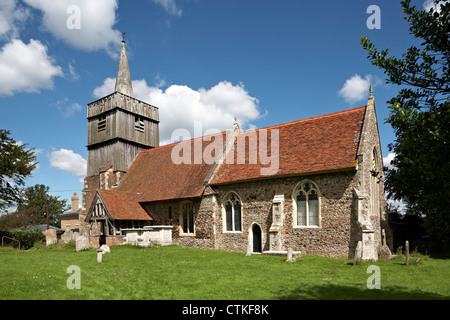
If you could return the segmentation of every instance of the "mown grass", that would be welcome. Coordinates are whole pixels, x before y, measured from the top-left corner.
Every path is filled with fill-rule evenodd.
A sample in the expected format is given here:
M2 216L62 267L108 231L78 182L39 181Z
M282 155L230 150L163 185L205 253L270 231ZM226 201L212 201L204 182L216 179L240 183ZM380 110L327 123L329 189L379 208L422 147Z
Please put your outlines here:
M112 246L110 254L103 255L103 263L97 264L97 252L93 250L76 252L74 247L50 250L46 249L24 251L0 250L0 299L153 299L176 300L231 300L316 299L450 299L450 260L421 257L419 262L412 257L411 264L406 267L402 258L389 261L366 262L354 267L351 260L307 256L299 258L293 263L285 263L285 257L254 255L245 258L243 253L237 253L181 247L177 246L145 248L122 246ZM380 267L381 290L369 290L366 283L369 276L366 269L371 265L376 265ZM67 280L71 274L67 273L67 268L73 264L81 269L81 289L67 289Z

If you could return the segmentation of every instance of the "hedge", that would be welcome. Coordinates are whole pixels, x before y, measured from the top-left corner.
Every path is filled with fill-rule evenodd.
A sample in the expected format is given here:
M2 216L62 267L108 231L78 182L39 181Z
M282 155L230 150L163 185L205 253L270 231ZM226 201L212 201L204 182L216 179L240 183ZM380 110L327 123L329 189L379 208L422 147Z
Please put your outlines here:
M45 237L40 230L10 230L4 231L0 230L0 237L4 236L15 239L20 241L20 245L21 249L28 249L34 246L35 243L41 241L45 241ZM4 238L4 244L9 246L12 243L15 248L18 248L18 243L9 239Z

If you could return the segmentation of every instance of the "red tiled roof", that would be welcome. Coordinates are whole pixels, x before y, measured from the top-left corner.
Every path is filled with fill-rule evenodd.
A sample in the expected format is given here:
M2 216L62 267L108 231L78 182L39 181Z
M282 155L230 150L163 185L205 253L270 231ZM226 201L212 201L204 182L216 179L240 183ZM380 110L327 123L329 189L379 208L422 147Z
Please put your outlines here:
M254 132L258 138L263 129L267 129L268 137L268 154L270 154L271 138L272 129L277 129L279 133L279 168L272 176L285 176L309 173L351 169L356 167L356 158L366 106L326 115L295 121L271 127L240 133L241 137L250 133ZM213 165L206 163L204 158L200 164L194 163L194 152L196 143L201 143L202 151L215 140L206 140L201 137L183 142L191 145L191 164L175 164L171 157L173 148L181 145L177 143L146 150L141 152L112 194L125 194L129 197L128 201L144 202L201 197L205 181ZM230 164L225 161L210 180L210 185L215 185L247 180L266 178L261 172L261 168L268 168L271 164L265 165L260 163L259 150L260 144L255 145L258 163L254 164L249 164L249 144L247 140L245 151L245 164L237 164L235 156L234 164ZM226 131L210 137L221 137L224 144L226 140ZM237 138L234 145L234 153L237 149Z
M240 133L241 138L255 132L258 139L263 129L267 130L267 155L271 153L271 134L275 128L279 131L279 161L278 171L271 176L283 176L317 172L332 171L352 168L356 167L356 158L366 106L335 113L296 121L261 129ZM234 164L224 163L220 167L210 182L211 185L221 184L239 181L257 179L268 177L261 174L261 168L270 168L270 163L266 165L260 163L259 151L260 145L253 145L258 149L250 148L247 139L245 149L245 164L237 164L236 151L238 147L236 138L234 148L229 152L234 152ZM257 164L249 164L249 152L257 152Z
M154 220L146 212L136 200L132 197L124 193L117 192L114 188L114 190L98 190L98 194L99 193L103 202L112 218L116 220L142 220L149 221Z
M183 198L191 198L201 196L204 186L204 181L212 166L212 164L205 163L203 156L200 164L196 164L194 160L194 150L197 143L201 144L201 151L203 152L207 146L214 142L216 138L221 136L223 143L226 138L226 133L224 132L219 134L211 135L212 141L204 141L203 137L181 142L190 144L191 150L191 159L190 164L175 164L172 160L172 151L175 146L182 146L177 143L146 150L141 152L121 181L117 189L118 192L123 192L133 196L140 202L145 202Z

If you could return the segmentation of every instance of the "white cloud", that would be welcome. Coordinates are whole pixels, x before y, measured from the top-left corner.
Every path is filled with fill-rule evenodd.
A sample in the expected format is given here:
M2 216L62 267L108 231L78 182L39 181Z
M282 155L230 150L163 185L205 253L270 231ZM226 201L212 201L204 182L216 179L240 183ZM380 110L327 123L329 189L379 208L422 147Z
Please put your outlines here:
M441 4L448 2L447 0L445 1L440 1L438 5L436 6L434 2L434 0L426 0L423 4L423 6L424 10L429 11L432 7L436 13L441 11Z
M182 14L182 10L178 8L177 4L176 4L175 0L153 0L153 2L163 7L166 11L167 12L172 15L181 16Z
M53 86L53 78L56 76L62 76L62 72L61 67L53 65L53 59L47 55L47 47L43 45L40 41L31 39L29 44L26 44L20 40L16 39L5 45L0 52L0 95L12 95L16 92L39 92L40 89L51 89Z
M390 153L385 157L383 159L383 166L388 167L390 169L395 168L393 167L395 166L391 165L391 161L394 159L395 155L395 153Z
M79 80L80 76L76 71L75 67L71 64L73 63L69 63L69 70L70 76L69 78L74 81Z
M99 98L105 97L106 96L114 92L115 87L115 83L116 79L114 78L106 78L101 86L95 88L93 92L94 97Z
M18 31L20 26L26 19L29 15L29 10L18 5L17 0L0 0L0 37L11 35L15 39L18 35Z
M69 100L70 99L66 98L62 100L58 100L56 103L56 106L58 110L64 118L68 118L72 116L76 112L78 112L82 110L82 106L78 103L74 103L68 104Z
M118 8L118 0L103 0L99 1L85 0L22 0L32 7L43 12L43 23L47 30L53 34L56 38L61 39L76 48L88 51L105 50L113 56L116 56L120 47L121 35L120 31L113 29L116 22L116 12ZM72 8L78 8L74 12Z
M52 151L49 155L50 163L51 167L57 168L64 171L67 171L78 177L85 177L87 172L87 161L79 154L75 153L71 150L63 149Z
M187 129L194 137L194 122L201 121L202 127L202 135L207 129L222 131L230 129L234 122L234 116L238 118L241 129L252 128L251 122L262 116L257 99L249 95L242 84L234 85L227 81L223 81L209 89L200 88L196 90L184 85L171 85L165 91L159 86L154 87L148 86L145 80L136 80L132 82L134 94L136 98L158 107L160 118L160 135L161 145L171 142L171 134L177 129ZM94 90L95 97L99 98L111 94L114 90L115 79L107 78L102 85Z
M338 93L341 97L342 96L348 103L353 104L369 97L369 88L374 79L374 77L370 75L366 75L363 80L360 75L356 74L347 80L342 88ZM378 81L375 77L375 82L379 82Z

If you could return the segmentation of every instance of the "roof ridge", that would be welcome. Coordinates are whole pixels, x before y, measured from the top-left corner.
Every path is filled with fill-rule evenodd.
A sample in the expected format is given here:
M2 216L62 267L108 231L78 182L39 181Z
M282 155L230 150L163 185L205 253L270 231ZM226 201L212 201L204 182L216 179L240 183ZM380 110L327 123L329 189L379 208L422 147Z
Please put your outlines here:
M367 108L367 106L363 106L359 107L335 112L323 115L315 116L307 118L296 120L295 120L288 122L274 125L261 128L251 129L252 130L241 131L241 133L247 133L252 131L256 131L264 129L268 129L285 126L294 124L302 122L316 120L342 114L354 112Z
M301 122L315 120L328 117L346 113L355 112L367 108L367 106L362 106L360 107L354 108L322 115L301 119L296 120L284 123L274 125L270 126L242 131L239 133L245 133L258 130L279 127L283 126ZM197 139L203 139L203 138L226 133L232 129L230 129L220 132L193 138L186 140L179 141L164 145L144 150L141 152L150 152L156 149L160 149L173 146L182 142L193 141Z
M186 140L179 141L164 145L152 148L147 149L142 151L143 152L150 152L151 150L160 149L167 147L173 146L183 142L187 142L189 141L193 142L195 140L202 139L206 137L212 137L212 136L221 134L221 135L225 134L232 129L228 129L230 130L220 131L222 132L213 133L208 135L204 135L199 137L196 137Z

